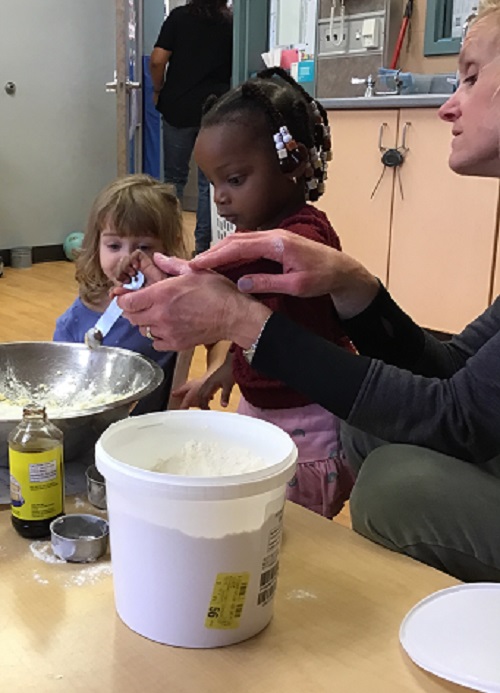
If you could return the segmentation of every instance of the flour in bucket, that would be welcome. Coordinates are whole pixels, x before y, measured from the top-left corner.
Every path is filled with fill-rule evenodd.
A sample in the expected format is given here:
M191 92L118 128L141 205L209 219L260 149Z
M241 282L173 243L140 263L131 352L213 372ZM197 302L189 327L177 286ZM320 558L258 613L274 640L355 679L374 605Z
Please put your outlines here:
M126 625L143 636L162 643L186 647L214 647L232 644L254 636L271 621L277 580L286 484L294 475L297 452L292 439L280 429L264 421L226 412L170 411L133 417L111 425L102 435L96 446L96 466L106 480L115 601L118 613Z
M195 440L189 440L176 453L163 458L158 458L149 469L156 472L191 476L222 476L256 471L265 467L267 462L261 457L253 454L246 449L234 446L228 447L219 442L211 442Z

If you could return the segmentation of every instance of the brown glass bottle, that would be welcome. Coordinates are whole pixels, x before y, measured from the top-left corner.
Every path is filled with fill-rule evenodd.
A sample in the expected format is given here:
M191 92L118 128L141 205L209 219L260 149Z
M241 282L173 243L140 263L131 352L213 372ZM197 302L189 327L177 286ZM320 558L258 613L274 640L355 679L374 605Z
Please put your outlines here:
M9 453L10 484L12 523L17 532L25 538L41 538L50 536L50 522L64 513L63 433L47 419L45 408L31 403L23 409L23 419L13 430L8 437Z

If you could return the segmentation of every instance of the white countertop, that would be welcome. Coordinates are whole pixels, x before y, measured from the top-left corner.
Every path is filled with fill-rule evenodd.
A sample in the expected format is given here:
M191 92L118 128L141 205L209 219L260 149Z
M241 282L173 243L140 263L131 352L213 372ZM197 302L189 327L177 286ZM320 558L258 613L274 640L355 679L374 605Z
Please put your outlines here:
M449 94L415 94L411 95L378 96L366 97L323 98L318 99L325 108L330 110L377 109L406 108L439 108L451 95Z

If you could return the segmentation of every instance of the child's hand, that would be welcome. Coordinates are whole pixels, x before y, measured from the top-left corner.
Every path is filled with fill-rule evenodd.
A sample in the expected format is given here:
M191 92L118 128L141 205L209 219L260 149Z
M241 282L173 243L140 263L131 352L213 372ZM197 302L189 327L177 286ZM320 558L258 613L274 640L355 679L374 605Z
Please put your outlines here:
M191 407L199 407L199 393L201 386L205 383L205 378L198 378L187 381L181 386L171 391L171 401L170 408L181 409L188 409Z
M231 393L235 383L232 370L232 359L228 358L216 371L206 377L199 391L199 407L202 409L210 409L209 404L219 389L221 390L220 405L224 408L228 406Z
M162 280L168 276L154 264L152 257L140 250L136 250L130 255L121 259L117 266L116 275L117 281L121 284L129 283L131 279L140 271L144 274L145 280L144 287Z
M183 409L192 406L196 406L202 409L210 409L209 404L218 390L221 390L220 404L224 408L228 406L231 393L235 382L233 377L231 361L225 363L211 374L199 379L193 380L186 383L172 392L172 396L179 397L184 396L179 408Z

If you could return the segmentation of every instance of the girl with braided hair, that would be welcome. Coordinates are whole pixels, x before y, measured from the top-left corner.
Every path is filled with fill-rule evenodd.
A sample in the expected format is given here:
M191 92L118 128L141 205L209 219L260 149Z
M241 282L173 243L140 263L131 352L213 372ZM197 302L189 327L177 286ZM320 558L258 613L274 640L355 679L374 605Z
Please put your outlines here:
M195 150L197 163L214 186L214 197L219 215L236 225L237 232L282 228L340 250L340 243L325 214L306 202L318 199L323 192L330 149L330 138L326 113L288 74L278 69L265 71L219 98L207 101ZM232 345L225 364L209 378L201 389L198 405L205 409L217 390L222 389L221 403L226 405L234 382L238 384L242 394L239 409L240 413L264 419L281 427L293 437L299 452L297 472L288 489L288 498L329 518L338 513L349 496L354 480L341 449L338 418L280 382L266 377L252 368L240 347ZM277 295L258 297L273 310L284 313L297 322L331 341L348 349L352 348L340 325L330 296L308 299ZM218 270L233 281L253 272L281 272L281 265L262 260L254 263L223 268Z

